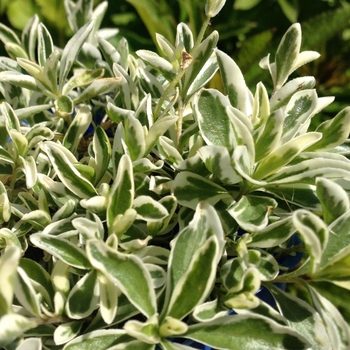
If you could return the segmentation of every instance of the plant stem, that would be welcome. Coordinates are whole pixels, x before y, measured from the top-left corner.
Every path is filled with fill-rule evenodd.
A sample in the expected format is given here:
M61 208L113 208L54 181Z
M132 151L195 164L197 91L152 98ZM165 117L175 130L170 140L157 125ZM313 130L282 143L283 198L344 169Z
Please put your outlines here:
M176 86L180 81L184 75L186 71L186 68L180 68L178 73L176 76L169 85L159 100L154 113L154 118L156 121L159 117L161 110L163 104L171 92ZM192 49L190 53L192 57L194 56L199 46L203 39L206 30L210 22L211 17L207 17L202 26L200 32Z

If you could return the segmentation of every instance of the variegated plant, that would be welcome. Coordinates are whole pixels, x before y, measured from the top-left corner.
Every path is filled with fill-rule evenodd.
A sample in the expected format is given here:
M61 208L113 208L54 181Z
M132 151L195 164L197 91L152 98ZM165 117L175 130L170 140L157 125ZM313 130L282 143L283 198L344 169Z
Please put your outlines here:
M143 49L131 55L126 39L114 47L106 40L116 31L99 29L107 2L92 10L92 1L66 1L65 5L70 26L74 34L63 50L57 48L44 24L35 16L19 38L10 28L0 24L0 37L10 57L0 57L0 91L3 97L0 109L0 347L7 349L97 349L147 349L180 350L201 348L228 349L348 349L350 345L349 326L335 306L317 290L317 282L324 281L350 290L349 256L350 250L350 169L348 137L350 129L350 109L346 108L314 130L310 130L310 119L333 101L332 97L318 98L313 77L288 78L297 68L319 56L315 51L300 52L301 30L299 23L292 25L282 39L272 64L269 55L261 61L261 67L269 70L275 90L269 92L262 82L257 85L254 94L247 87L240 69L230 57L216 48L219 35L215 30L205 37L208 23L224 6L225 0L208 0L205 9L207 19L196 41L186 23L179 24L174 44L157 34L160 55ZM305 301L285 291L285 284L303 286ZM218 71L222 79L223 91L205 86Z

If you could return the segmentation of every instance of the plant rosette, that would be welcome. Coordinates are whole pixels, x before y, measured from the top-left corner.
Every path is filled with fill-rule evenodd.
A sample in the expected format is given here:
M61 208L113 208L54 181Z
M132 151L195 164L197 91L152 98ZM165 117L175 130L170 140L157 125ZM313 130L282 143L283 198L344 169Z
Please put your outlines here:
M157 33L158 53L147 50L131 51L126 40L121 38L115 47L108 40L117 32L113 29L99 29L108 4L102 1L94 10L92 0L75 2L64 0L68 22L73 35L63 48L58 48L46 26L35 16L30 20L20 37L10 28L0 23L0 38L9 56L0 58L0 264L0 347L9 350L33 349L96 350L137 349L143 350L238 349L349 349L350 340L349 327L332 297L321 293L319 284L326 283L330 288L347 292L350 288L348 268L350 247L349 154L350 108L346 108L313 130L310 121L333 101L333 97L318 97L313 76L289 78L301 66L320 57L315 51L301 51L301 25L293 24L284 34L274 56L267 55L259 64L271 75L271 83L259 82L253 92L247 87L242 72L233 59L217 48L219 34L215 29L215 17L226 4L224 0L208 1L204 9L206 19L196 39L187 24L179 23L173 43ZM214 76L221 79L220 88L216 88Z

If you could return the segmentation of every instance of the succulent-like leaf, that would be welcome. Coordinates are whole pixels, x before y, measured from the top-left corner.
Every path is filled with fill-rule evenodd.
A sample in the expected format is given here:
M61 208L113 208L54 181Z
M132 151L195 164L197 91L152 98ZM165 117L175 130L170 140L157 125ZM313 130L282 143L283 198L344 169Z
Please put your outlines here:
M217 261L221 253L219 249L219 243L216 236L211 236L195 253L193 256L186 272L177 282L170 297L167 315L177 319L182 319L189 313L199 304L205 300L213 286L215 280ZM188 295L188 298L183 298L183 295Z
M165 207L161 204L148 196L138 196L133 203L133 209L135 209L137 213L137 218L140 219L151 222L155 222L164 219L169 214Z
M78 197L87 199L97 194L95 189L91 183L78 172L72 164L67 156L56 144L47 142L42 146L45 151L49 157L50 161L63 184Z
M216 16L221 10L225 4L226 2L226 0L207 0L205 7L205 10L206 16L211 18Z
M34 245L51 254L71 266L75 267L79 269L85 269L92 268L88 260L84 251L73 243L66 239L59 237L54 236L50 236L41 233L37 233L30 236L30 240Z
M299 54L301 43L301 28L299 22L291 26L283 36L276 52L275 63L276 67L275 76L273 76L274 86L275 84L275 90L279 90L285 82L292 71L296 63L297 58Z
M281 314L286 318L290 327L303 336L311 343L312 349L322 350L330 346L329 339L323 322L319 314L308 304L304 301L279 289L271 284L269 288L276 301Z
M67 298L66 305L65 309L68 316L73 319L80 319L84 318L88 316L98 307L97 303L99 298L99 285L97 279L97 273L94 269L84 276L74 285L69 294Z
M127 340L131 337L127 336L125 330L115 329L110 329L108 330L98 330L79 336L68 343L63 347L63 350L86 350L97 347L106 349L109 348L115 344L118 344L122 339Z
M277 246L286 241L296 230L292 222L291 217L287 217L269 225L264 228L263 229L252 234L252 242L248 243L248 247L252 247L267 248Z
M12 311L12 305L14 293L14 286L16 278L16 273L17 267L20 257L21 252L19 248L15 246L10 246L5 249L3 254L0 259L0 275L3 282L2 287L0 291L0 316L1 314L0 320ZM4 339L1 336L0 339Z
M275 172L295 158L295 157L305 149L312 145L322 138L322 134L315 132L311 132L295 138L272 152L261 161L255 170L253 177L258 180L260 180Z
M135 52L140 58L146 62L165 77L169 81L173 80L176 75L176 72L172 64L168 61L157 54L151 51L145 50L139 50Z
M128 298L132 304L136 307L145 315L149 317L156 313L156 300L149 272L143 265L141 259L131 254L120 253L109 247L101 241L97 240L91 240L87 242L87 254L92 265L97 269L115 282L118 287Z
M240 69L234 61L226 54L220 50L216 50L217 57L224 88L225 92L229 99L232 106L237 108L241 111L247 116L252 113L252 97L250 92L246 85L243 75Z
M178 311L182 315L181 318L191 311L196 305L205 300L201 299L209 292L211 287L208 281L212 281L215 275L214 267L210 268L204 264L200 267L198 264L201 259L207 260L207 265L216 264L221 255L224 244L223 237L223 232L219 218L215 210L208 203L202 202L197 205L195 216L190 223L177 237L170 255L166 299L166 304L170 302L171 314L175 319ZM193 301L181 300L179 292L183 288L189 288L191 284L191 277L202 287L195 293ZM202 281L196 280L201 278L195 274L200 270L207 276ZM176 312L174 305L178 303L179 308ZM214 240L208 240L213 236L217 238ZM202 271L201 268L208 270ZM209 253L206 256L205 252ZM178 292L174 293L175 289Z
M268 223L268 217L272 210L277 207L277 202L273 199L268 197L258 196L254 196L250 195L248 196L242 196L240 200L232 205L228 210L230 214L238 223L243 229L249 232L256 232L260 231L265 228Z
M65 47L62 53L60 66L59 83L60 90L62 91L64 85L67 77L80 50L87 38L93 28L94 22L89 22L79 29L73 37L69 41Z
M302 209L299 209L292 214L293 222L297 230L301 236L306 247L309 253L311 262L310 272L314 273L320 265L322 254L327 246L329 232L327 227L323 221L319 217L312 213Z
M134 196L134 184L132 164L130 157L127 155L123 155L120 160L118 168L116 177L111 189L110 194L107 210L107 225L110 227L118 214L124 214L126 210L131 208L133 202Z
M75 338L79 333L83 324L81 321L74 321L70 322L67 322L59 325L55 330L53 336L54 341L56 345L62 345Z
M180 204L190 208L195 209L198 203L202 201L205 201L214 206L220 199L231 198L231 196L226 190L226 189L210 181L203 177L191 172L184 171L178 174L173 182L174 194ZM205 191L202 190L205 188Z
M199 98L194 101L194 113L197 120L199 128L203 137L207 144L211 145L222 146L226 148L230 151L232 150L234 146L232 141L233 137L233 129L226 107L230 105L228 98L216 90L210 89L206 90L203 90Z
M253 348L264 350L276 349L303 350L309 349L309 344L307 340L289 327L282 326L265 317L242 315L233 315L216 319L212 321L189 326L188 330L183 336L200 342L216 349L244 350L255 349Z
M0 318L0 347L4 347L8 345L12 342L18 337L22 336L26 331L37 326L36 322L25 317L21 315L13 313L10 313L5 315Z
M104 321L108 324L112 323L116 315L118 306L118 301L119 291L111 279L107 278L105 275L99 274L98 276L100 300L100 309L101 315Z
M317 128L317 131L322 133L322 139L310 147L307 151L328 151L333 149L337 146L341 145L348 137L350 130L350 107L347 107L337 114L334 118L323 123Z
M20 267L18 267L17 272L17 276L15 286L15 293L16 297L23 307L31 314L38 317L41 317L40 303L39 298L29 278L24 270Z
M349 210L350 206L349 198L347 194L341 186L334 182L324 178L317 178L316 181L316 191L321 203L322 207L323 219L326 224L330 224L344 213Z
M330 342L330 343L333 348L337 348L341 350L345 350L350 344L350 333L348 325L339 311L331 302L320 294L312 287L308 284L308 289L310 292L315 308L321 316L326 328Z

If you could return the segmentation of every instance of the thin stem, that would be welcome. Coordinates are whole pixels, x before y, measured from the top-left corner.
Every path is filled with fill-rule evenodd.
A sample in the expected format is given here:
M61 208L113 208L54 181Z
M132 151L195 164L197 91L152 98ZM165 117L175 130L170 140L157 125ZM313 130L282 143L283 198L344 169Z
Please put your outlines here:
M155 121L159 117L162 106L166 99L180 81L184 75L186 71L186 68L180 68L179 72L169 85L159 100L155 110L154 115ZM211 17L207 17L202 26L200 32L192 49L190 53L192 57L194 56L199 46L203 39L206 30L210 22Z

